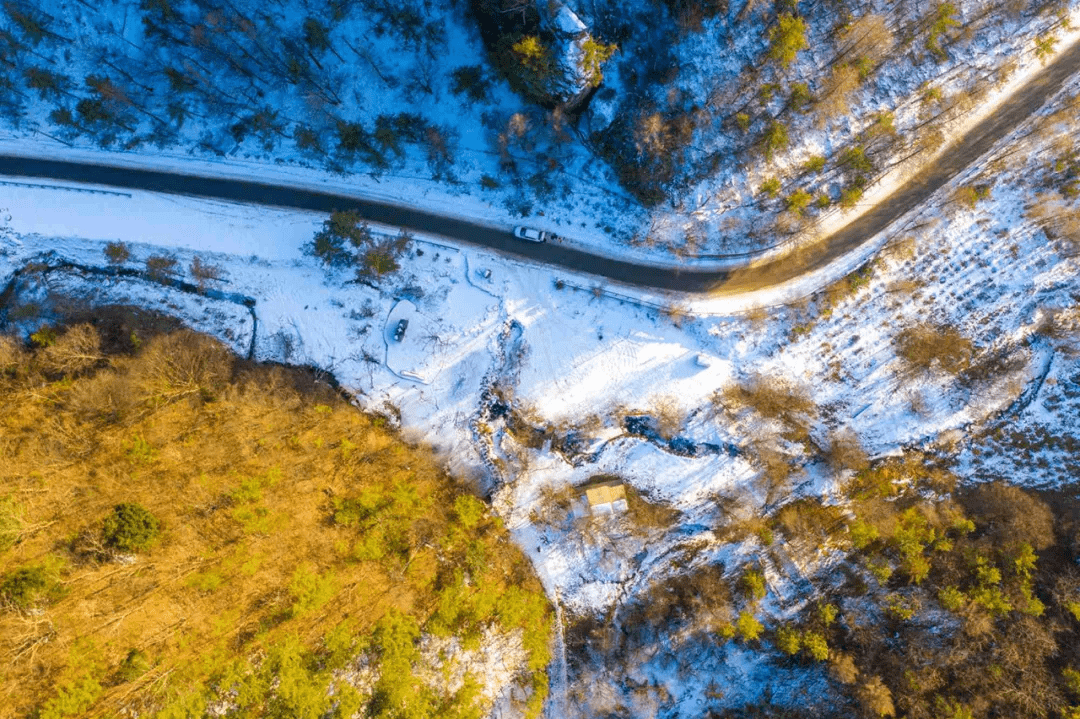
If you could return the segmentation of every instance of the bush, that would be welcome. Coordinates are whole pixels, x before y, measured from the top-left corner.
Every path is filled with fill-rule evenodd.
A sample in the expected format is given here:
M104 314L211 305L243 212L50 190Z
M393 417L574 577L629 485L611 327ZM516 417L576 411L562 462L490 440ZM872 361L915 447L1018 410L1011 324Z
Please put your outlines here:
M221 267L204 261L196 255L190 264L189 271L198 282L201 288L206 282L222 280L223 271Z
M921 323L901 331L894 340L897 353L911 368L926 371L936 367L950 374L956 374L970 367L973 350L972 342L952 327L938 326L927 323Z
M176 258L168 255L152 255L146 259L145 264L147 273L152 277L158 279L164 278L175 273L178 262Z
M758 639L764 628L762 624L749 612L745 611L740 614L735 626L737 633L744 642L750 642Z
M986 526L986 535L998 548L1003 549L1025 543L1040 552L1055 544L1054 518L1049 506L1039 498L1013 485L997 482L980 485L970 496L964 498L965 505L977 519L979 525Z
M91 368L103 358L99 333L93 325L83 323L69 327L65 333L59 336L40 353L43 367L49 372L60 374L78 373Z
M850 209L856 206L861 199L864 193L863 188L858 185L851 185L841 190L841 195L839 201L840 206L846 209Z
M803 18L789 14L783 14L777 19L777 24L770 29L769 34L770 46L768 52L768 57L786 67L790 65L798 52L809 46L806 36L807 26Z
M61 588L56 579L54 570L45 564L20 568L5 574L0 582L0 603L21 610L27 610L38 604L58 597L61 593Z
M183 330L168 335L156 337L147 347L137 369L137 378L142 390L149 399L160 402L166 402L188 397L209 401L222 391L232 377L234 356L224 345L210 337L187 330Z
M789 139L787 128L784 124L775 120L768 126L762 140L762 148L765 155L766 159L771 160L775 152L783 149L788 145Z
M834 66L823 82L821 90L818 95L817 111L819 116L819 125L823 126L828 122L848 113L850 109L850 99L859 87L860 77L858 69L849 64L845 63Z
M826 166L826 158L823 156L817 155L819 156L813 156L804 162L802 168L804 171L813 173L820 172Z
M795 214L802 215L804 211L810 204L813 198L811 194L803 189L800 189L790 195L786 198L787 209Z
M730 409L745 407L752 409L764 418L780 421L785 427L784 437L795 441L800 441L808 436L809 426L817 415L817 408L805 387L790 382L781 377L759 375L737 384L725 388L712 397L714 404L724 405Z
M779 179L772 177L763 181L758 190L771 198L775 198L778 194L781 187Z
M973 210L979 201L990 197L990 185L981 184L974 186L964 186L957 189L954 194L954 201L969 210Z
M160 532L160 523L156 517L140 505L133 503L122 503L115 506L112 514L103 521L102 530L102 537L105 545L117 551L126 552L142 551L156 540Z
M829 438L829 443L826 455L826 460L831 470L837 474L849 470L857 472L864 470L869 466L868 456L862 446L858 435L852 430L846 428L832 432Z
M109 264L114 265L120 265L126 262L130 259L131 255L130 251L125 243L121 242L108 242L103 251Z
M743 575L740 580L740 584L747 598L753 601L758 601L762 599L766 596L766 587L764 575L760 570L752 569L748 569Z
M636 528L651 529L666 529L675 525L680 517L679 511L662 502L651 501L631 486L625 484L626 500L628 506L627 515L630 521Z
M10 494L6 496L0 496L0 553L9 549L18 541L24 525L23 512L22 508Z

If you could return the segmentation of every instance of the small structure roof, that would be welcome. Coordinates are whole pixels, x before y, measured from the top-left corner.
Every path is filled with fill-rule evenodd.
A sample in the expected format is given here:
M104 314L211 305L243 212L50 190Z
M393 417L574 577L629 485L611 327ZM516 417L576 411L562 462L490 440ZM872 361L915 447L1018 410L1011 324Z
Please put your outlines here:
M612 514L624 512L627 508L625 487L623 482L616 478L606 478L590 482L583 487L585 496L591 513L595 515L600 514Z
M585 493L590 506L594 506L600 504L608 504L620 499L625 499L626 494L624 485L621 481L612 479L594 483L586 486Z

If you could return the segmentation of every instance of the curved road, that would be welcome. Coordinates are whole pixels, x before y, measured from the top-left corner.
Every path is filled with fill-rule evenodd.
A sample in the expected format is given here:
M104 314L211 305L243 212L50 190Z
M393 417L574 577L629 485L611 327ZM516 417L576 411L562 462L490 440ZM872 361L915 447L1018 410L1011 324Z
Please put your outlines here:
M518 240L506 229L497 229L402 206L282 185L65 161L0 155L0 175L51 179L323 212L353 208L370 221L441 236L529 260L582 272L638 287L698 294L734 294L773 286L822 267L853 250L922 203L1043 105L1080 67L1080 46L1077 42L1015 92L998 110L978 124L941 156L865 214L837 232L791 254L730 270L659 267L622 261L553 243L539 244Z

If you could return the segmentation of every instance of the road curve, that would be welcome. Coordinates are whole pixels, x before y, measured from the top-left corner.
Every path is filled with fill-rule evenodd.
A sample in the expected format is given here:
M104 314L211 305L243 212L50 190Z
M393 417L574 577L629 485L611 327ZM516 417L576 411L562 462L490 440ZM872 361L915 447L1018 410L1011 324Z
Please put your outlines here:
M57 160L0 155L0 175L59 180L321 212L354 209L370 221L436 235L532 261L592 275L636 287L694 294L726 295L771 287L822 267L853 250L922 203L1043 105L1080 67L1080 41L1071 46L1011 95L999 109L979 123L943 154L865 214L837 232L791 254L746 265L737 269L709 269L649 266L610 258L556 243L537 244L518 240L509 231L393 204L350 197L345 195L252 181Z

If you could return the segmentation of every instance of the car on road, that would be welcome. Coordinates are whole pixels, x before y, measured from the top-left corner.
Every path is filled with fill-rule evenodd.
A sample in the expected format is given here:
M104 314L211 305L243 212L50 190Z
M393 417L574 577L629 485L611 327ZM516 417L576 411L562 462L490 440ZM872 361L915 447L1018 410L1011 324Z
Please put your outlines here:
M399 342L403 340L409 323L408 319L401 319L397 324L393 334L394 341Z
M517 226L514 230L514 235L520 239L538 243L550 240L556 238L556 234L523 226Z

